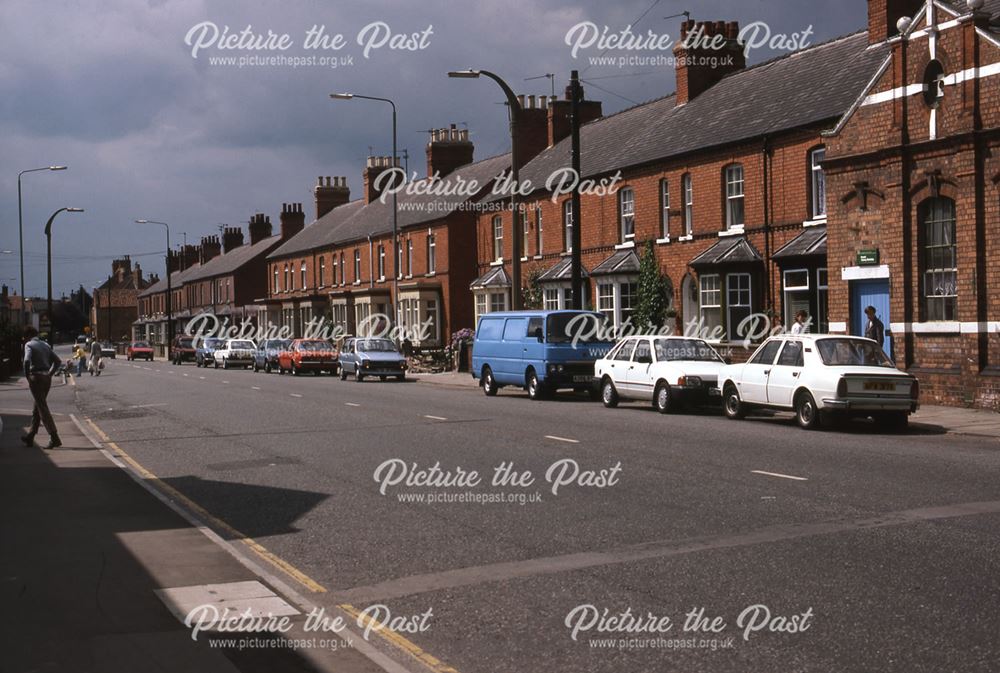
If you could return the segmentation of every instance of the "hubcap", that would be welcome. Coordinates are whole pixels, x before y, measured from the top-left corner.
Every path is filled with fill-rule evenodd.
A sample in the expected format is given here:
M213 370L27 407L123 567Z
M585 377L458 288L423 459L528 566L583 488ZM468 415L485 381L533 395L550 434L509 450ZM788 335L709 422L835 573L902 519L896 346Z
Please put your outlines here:
M666 408L668 403L668 394L666 388L661 388L658 395L658 403L661 408Z
M605 402L610 402L612 399L612 388L610 384L606 384L603 389L603 398Z

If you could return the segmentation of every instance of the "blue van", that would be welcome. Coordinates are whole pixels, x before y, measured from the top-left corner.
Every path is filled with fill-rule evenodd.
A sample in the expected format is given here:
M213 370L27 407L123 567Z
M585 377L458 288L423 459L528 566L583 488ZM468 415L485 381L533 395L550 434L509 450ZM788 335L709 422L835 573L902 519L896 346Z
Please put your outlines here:
M525 388L531 399L541 399L558 389L573 389L577 391L588 391L596 400L598 391L594 383L594 362L605 355L613 344L610 325L603 314L585 311L553 311L492 312L481 316L476 331L472 356L472 375L480 384L487 396L494 396L502 386L511 385Z

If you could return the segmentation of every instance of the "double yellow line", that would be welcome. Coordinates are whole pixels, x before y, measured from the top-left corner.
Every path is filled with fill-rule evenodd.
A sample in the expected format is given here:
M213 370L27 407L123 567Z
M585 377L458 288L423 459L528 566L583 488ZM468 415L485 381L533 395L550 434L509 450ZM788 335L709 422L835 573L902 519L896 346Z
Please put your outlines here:
M84 418L88 425L99 438L105 446L111 449L139 475L153 487L192 513L212 528L241 543L257 556L314 593L326 593L327 589L290 563L275 554L256 541L212 514L176 489L163 481L133 458L110 438L106 433L89 418ZM458 671L427 652L411 641L395 632L383 629L374 632L388 643L416 659L435 673L459 673ZM347 603L336 606L352 617L360 628L365 628L374 619Z

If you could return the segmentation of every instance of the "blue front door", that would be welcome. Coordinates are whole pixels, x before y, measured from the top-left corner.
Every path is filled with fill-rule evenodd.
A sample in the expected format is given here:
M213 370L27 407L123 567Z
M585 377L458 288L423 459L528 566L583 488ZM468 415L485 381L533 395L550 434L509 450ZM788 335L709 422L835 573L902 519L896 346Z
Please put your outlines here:
M889 279L884 279L851 281L851 331L854 335L863 336L868 322L863 310L868 306L874 306L876 310L876 316L883 322L886 332L884 347L885 352L891 357L892 353L891 337L889 333L890 322Z

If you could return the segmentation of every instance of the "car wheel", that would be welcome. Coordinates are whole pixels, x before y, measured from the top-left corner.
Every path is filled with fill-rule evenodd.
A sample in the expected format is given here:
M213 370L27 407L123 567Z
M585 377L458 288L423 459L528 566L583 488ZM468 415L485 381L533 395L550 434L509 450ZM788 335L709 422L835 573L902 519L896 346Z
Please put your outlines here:
M482 376L482 386L486 396L495 396L499 389L491 369L490 367L485 367Z
M724 411L727 418L737 420L745 417L746 411L735 385L731 384L727 384L724 390L723 397L723 401Z
M381 382L385 382L387 378L386 376L382 375L383 376L379 376L379 378Z
M298 376L300 372L300 370L295 366L294 361L291 365L290 370L292 375L294 376Z
M665 382L660 382L656 387L654 391L653 404L657 411L662 414L670 413L673 409L672 398L672 392L669 384Z
M546 391L543 385L539 381L536 373L533 369L528 372L526 382L526 386L529 397L532 400L539 400L544 399Z
M615 408L619 402L619 397L613 383L610 378L605 378L602 383L601 392L601 398L605 407L610 408Z
M347 372L342 365L340 368L340 380L345 381L347 380Z
M360 368L356 368L354 372L355 381L359 383L363 381L364 375L361 373Z
M264 368L264 372L267 373L271 373L272 369L270 362L266 361L265 360Z
M255 360L251 366L252 370L254 373L258 373L260 370L256 360Z
M228 360L224 359L222 365L223 363L223 368L224 370L228 370L229 369L229 365Z
M804 429L810 430L817 429L821 424L821 416L813 397L808 391L802 391L796 397L795 407L797 423Z
M405 380L405 375L403 374L401 374L397 376L396 379L398 382L404 382Z

